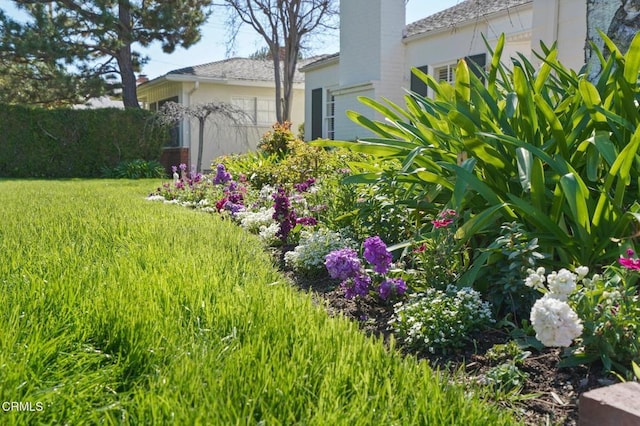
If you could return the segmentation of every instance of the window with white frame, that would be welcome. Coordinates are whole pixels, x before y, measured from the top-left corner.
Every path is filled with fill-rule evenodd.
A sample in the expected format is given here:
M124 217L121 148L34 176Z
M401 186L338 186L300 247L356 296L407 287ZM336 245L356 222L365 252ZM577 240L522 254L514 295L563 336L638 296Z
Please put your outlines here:
M434 78L440 82L444 81L453 84L455 81L455 75L456 63L451 63L445 65L434 68Z
M241 110L245 113L249 122L254 125L269 126L276 122L276 109L275 100L271 98L245 97L232 97L232 105Z
M325 115L326 119L327 139L334 140L335 136L335 96L330 92L332 91L327 90L326 99L326 113Z

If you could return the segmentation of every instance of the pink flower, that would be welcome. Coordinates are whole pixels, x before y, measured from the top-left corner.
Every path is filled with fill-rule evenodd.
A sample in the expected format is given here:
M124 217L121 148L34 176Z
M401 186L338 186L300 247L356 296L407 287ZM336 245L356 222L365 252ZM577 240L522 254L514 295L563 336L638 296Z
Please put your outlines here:
M627 269L640 271L640 259L635 259L623 257L619 258L619 263L624 267Z
M443 228L448 226L453 223L453 219L444 219L438 220L440 219L434 219L432 222L435 228Z

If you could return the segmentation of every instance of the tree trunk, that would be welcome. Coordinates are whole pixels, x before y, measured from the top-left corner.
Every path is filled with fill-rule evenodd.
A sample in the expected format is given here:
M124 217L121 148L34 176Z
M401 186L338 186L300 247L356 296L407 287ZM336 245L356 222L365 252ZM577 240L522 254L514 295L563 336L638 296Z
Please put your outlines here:
M609 52L605 47L602 39L598 33L598 30L605 32L609 38L613 41L623 54L627 51L631 41L635 35L640 29L640 15L637 14L640 9L640 0L619 0L615 1L607 0L587 0L587 42L593 42L606 56ZM588 65L590 81L594 81L600 73L601 66L596 55L591 50L587 50L586 62Z
M273 43L275 44L270 45L271 52L273 59L274 70L275 90L276 114L276 119L278 123L284 123L282 101L282 83L280 63L280 47L278 43Z
M203 145L204 147L204 132L205 122L208 116L208 115L202 117L198 117L199 126L198 145L197 161L196 168L196 173L201 173L202 169Z
M119 8L118 12L119 16L119 25L120 39L123 44L117 51L117 60L121 76L123 103L126 108L140 108L137 97L137 90L136 79L132 60L131 47L132 42L131 31L131 17L130 4L128 0L118 0Z

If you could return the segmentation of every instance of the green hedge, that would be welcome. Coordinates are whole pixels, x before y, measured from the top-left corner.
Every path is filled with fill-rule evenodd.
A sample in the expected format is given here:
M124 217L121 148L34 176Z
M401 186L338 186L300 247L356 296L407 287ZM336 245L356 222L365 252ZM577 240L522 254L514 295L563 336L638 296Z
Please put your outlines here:
M0 177L36 177L57 178L80 177L99 177L102 169L115 167L119 162L137 159L150 160L159 160L162 146L168 138L167 130L154 122L153 113L143 110L129 109L125 110L112 108L91 110L58 109L54 110L29 108L20 106L0 105Z

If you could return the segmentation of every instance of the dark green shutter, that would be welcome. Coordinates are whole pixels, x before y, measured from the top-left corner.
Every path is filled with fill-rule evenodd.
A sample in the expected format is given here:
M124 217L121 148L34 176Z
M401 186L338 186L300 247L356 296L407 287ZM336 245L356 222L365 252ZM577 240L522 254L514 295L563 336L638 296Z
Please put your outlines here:
M314 140L322 137L323 123L323 92L322 88L312 89L311 104L311 139Z
M486 65L486 53L481 53L483 54L472 55L464 58L471 71L482 81L485 81L481 70L484 70Z
M411 91L423 96L427 96L428 91L428 87L426 83L425 83L419 78L412 73L411 72L410 87ZM428 66L424 65L426 66L417 67L418 69L428 75Z

